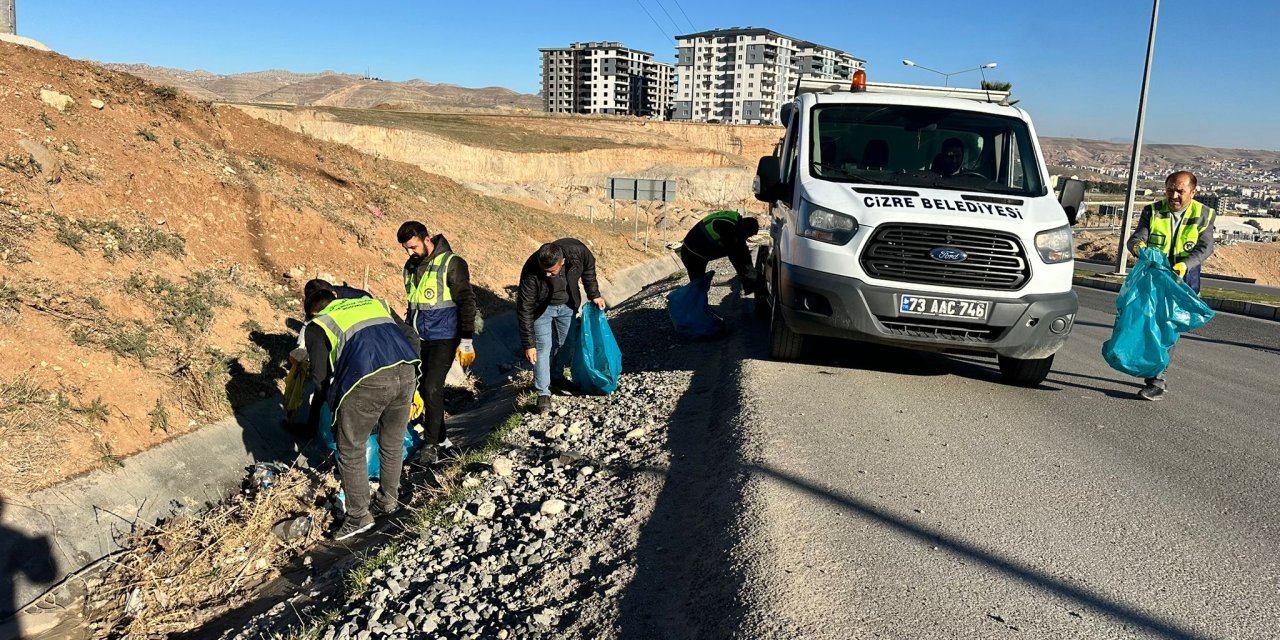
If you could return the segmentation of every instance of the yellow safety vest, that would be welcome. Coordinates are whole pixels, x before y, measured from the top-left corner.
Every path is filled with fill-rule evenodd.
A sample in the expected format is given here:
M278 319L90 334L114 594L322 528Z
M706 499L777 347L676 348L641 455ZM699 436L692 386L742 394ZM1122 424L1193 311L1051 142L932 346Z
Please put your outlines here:
M1147 241L1148 246L1155 248L1170 257L1171 263L1175 263L1185 259L1198 243L1201 234L1213 221L1215 214L1214 208L1204 206L1193 199L1184 213L1180 225L1174 235L1172 212L1166 200L1162 200L1152 205L1152 212L1149 222L1149 237Z
M714 229L714 222L721 220L730 220L736 224L741 218L740 214L735 211L717 211L703 218L700 223L709 237L714 241L718 243L720 240L720 236Z

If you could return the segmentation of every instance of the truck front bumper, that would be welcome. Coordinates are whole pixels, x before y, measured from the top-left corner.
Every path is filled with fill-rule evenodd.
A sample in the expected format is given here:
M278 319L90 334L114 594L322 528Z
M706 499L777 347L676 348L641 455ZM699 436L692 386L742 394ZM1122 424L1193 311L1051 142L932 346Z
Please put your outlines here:
M952 349L989 352L1018 359L1036 359L1050 356L1062 346L1070 333L1078 307L1078 298L1073 289L1059 293L1030 295L1014 299L987 298L982 290L967 290L952 295L913 290L909 282L897 287L874 286L855 278L835 275L782 263L776 292L786 324L796 333L873 341L934 350ZM988 311L985 320L957 320L900 314L900 298L903 294L988 301Z

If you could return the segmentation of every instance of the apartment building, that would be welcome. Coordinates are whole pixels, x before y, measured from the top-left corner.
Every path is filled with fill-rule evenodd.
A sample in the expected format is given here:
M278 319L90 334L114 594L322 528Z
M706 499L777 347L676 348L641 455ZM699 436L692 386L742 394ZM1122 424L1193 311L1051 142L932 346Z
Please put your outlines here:
M617 42L572 43L568 48L540 48L542 56L542 93L545 111L552 113L569 113L631 115L665 120L670 111L674 93L675 65L654 61L652 53L630 49Z
M677 36L676 91L671 118L675 120L712 121L735 123L777 123L780 105L791 99L797 79L801 75L848 81L856 70L864 68L865 61L837 49L789 37L765 28L738 27Z

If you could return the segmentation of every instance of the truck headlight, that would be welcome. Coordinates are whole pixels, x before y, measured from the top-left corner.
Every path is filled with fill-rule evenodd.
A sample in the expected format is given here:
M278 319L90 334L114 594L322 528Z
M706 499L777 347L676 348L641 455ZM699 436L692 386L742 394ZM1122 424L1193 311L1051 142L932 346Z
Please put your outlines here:
M828 243L840 245L846 244L854 235L858 228L859 224L855 218L828 210L802 199L798 219L798 232L800 236Z
M1072 234L1070 226L1066 225L1061 227L1037 233L1034 239L1035 246L1040 256L1045 263L1052 264L1070 261L1073 257L1072 242Z

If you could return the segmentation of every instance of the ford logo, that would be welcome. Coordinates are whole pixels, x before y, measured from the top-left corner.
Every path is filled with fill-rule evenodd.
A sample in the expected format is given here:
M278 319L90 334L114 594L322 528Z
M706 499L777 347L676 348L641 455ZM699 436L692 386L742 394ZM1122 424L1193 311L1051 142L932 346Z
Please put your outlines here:
M932 249L929 253L930 257L937 261L949 263L956 263L965 261L968 258L967 253L959 249L947 247L939 247Z

